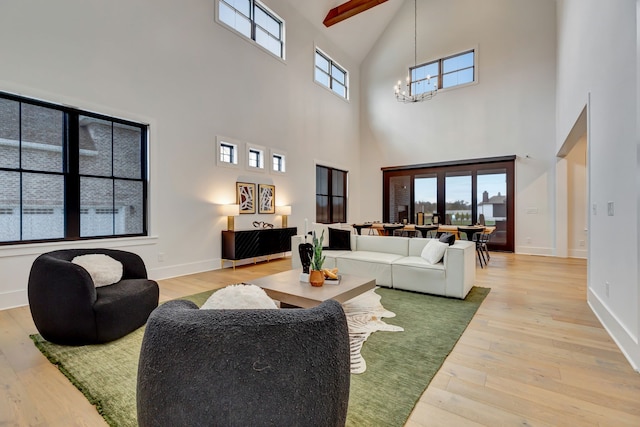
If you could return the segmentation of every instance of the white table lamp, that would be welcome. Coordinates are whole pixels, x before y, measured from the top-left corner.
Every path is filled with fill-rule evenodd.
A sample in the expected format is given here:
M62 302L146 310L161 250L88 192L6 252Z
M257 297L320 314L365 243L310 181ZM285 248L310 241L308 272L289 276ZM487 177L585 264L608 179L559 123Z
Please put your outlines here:
M288 226L288 215L291 215L292 210L290 205L285 205L287 206L277 206L276 209L276 214L281 215L282 215L282 228L287 228Z
M229 205L221 205L220 210L222 215L227 216L227 227L229 231L234 231L234 217L239 216L240 212L240 204L231 204Z

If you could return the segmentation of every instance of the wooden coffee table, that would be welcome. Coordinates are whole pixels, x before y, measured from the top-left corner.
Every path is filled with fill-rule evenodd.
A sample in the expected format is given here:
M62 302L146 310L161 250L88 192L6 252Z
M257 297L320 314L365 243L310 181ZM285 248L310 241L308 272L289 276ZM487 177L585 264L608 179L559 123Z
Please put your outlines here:
M299 281L301 269L293 269L246 282L263 288L270 297L286 305L305 308L309 308L318 305L326 300L333 299L342 303L376 287L375 279L349 275L341 275L340 284L330 284L326 283L321 287L313 287L308 283Z

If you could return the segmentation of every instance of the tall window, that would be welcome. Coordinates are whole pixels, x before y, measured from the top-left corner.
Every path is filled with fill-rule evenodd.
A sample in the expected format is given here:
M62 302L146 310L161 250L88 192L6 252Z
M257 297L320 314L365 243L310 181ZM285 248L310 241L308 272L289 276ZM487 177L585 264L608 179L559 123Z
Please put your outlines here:
M348 73L344 68L340 66L328 56L316 48L315 59L315 81L324 86L332 90L334 93L343 98L348 99Z
M514 156L508 157L450 162L439 164L387 168L383 168L384 184L383 222L401 222L404 218L410 223L422 222L427 224L431 223L433 214L438 212L441 222L461 226L484 222L488 226L495 226L496 230L490 237L490 247L497 250L514 251Z
M244 36L252 40L275 55L284 59L284 21L260 2L256 0L218 0L218 19L225 24Z
M147 129L144 125L6 94L0 94L0 213L0 242L9 243L54 240L71 240L101 236L129 236L146 234L146 141Z
M418 95L433 90L435 85L438 89L444 89L460 85L471 83L475 81L475 51L471 50L463 53L444 58L414 67L410 68L411 82L411 95Z
M346 210L347 202L347 176L348 172L324 166L316 165L316 222L321 223L331 223L346 222L347 214Z

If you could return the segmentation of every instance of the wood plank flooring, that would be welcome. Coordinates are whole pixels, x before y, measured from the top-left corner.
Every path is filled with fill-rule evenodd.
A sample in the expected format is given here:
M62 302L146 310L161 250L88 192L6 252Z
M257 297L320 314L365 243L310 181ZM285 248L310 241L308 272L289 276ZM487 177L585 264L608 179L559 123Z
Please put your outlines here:
M454 349L419 401L407 423L406 427L461 426L640 426L640 375L633 370L586 304L586 262L581 260L494 253L488 268L477 270L477 285L493 288ZM74 386L45 359L28 338L28 334L36 332L27 306L0 312L0 426L107 426L102 418ZM162 301L290 269L290 259L286 259L192 275L160 281Z

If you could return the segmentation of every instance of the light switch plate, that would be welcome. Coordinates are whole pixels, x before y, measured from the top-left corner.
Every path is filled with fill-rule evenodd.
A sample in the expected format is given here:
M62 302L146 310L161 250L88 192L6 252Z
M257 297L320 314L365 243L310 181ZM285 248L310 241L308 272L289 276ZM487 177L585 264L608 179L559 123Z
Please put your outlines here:
M614 202L610 201L607 204L607 208L608 216L614 216Z

